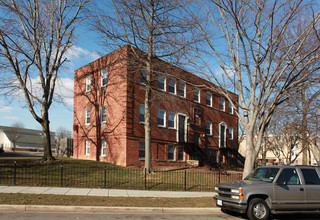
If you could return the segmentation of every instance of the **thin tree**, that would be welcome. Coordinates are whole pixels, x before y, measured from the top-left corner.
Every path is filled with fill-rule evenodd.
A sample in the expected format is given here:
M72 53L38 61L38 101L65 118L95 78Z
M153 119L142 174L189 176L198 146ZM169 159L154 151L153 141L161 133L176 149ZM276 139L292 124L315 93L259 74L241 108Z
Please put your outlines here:
M72 45L75 29L80 19L80 14L88 3L88 0L28 0L24 1L16 0L1 0L0 3L0 57L4 74L12 79L7 84L3 85L6 94L15 94L22 93L30 112L36 121L41 125L43 133L44 151L43 160L53 160L51 149L49 111L51 105L53 101L57 77L60 69L66 60L65 53Z
M152 84L156 69L153 65L153 60L157 58L177 58L180 53L189 43L184 36L192 27L182 12L182 1L175 0L171 1L163 0L121 0L112 2L113 11L104 11L96 12L92 24L94 29L98 31L101 35L101 39L105 40L106 45L114 44L117 46L130 45L132 57L134 61L131 61L131 67L136 66L136 71L140 71L144 79L145 88L144 115L145 141L145 169L148 174L152 171L151 144L151 124L150 124Z
M11 141L13 145L13 152L15 152L16 148L16 144L19 139L20 139L22 135L21 136L21 132L19 132L20 127L21 128L24 128L24 125L22 123L18 122L14 123L13 123L9 129L8 127L7 137L8 135L8 137Z
M235 101L231 98L226 89L234 89L239 96L239 109L236 113L245 131L246 145L246 157L243 174L244 178L254 167L255 161L260 149L265 131L276 108L279 105L290 97L290 91L301 89L309 80L308 76L318 68L308 70L307 74L302 74L306 68L319 59L319 44L304 53L298 53L308 41L313 40L319 26L319 11L308 10L312 1L292 0L281 1L269 0L261 1L241 0L237 1L229 0L212 0L204 2L200 0L198 5L190 6L190 16L197 20L199 33L206 39L206 45L198 45L197 50L190 50L194 55L191 59L209 80L219 85L218 89L236 108ZM303 20L305 24L299 34L290 36L287 40L288 34ZM194 13L200 10L207 16L204 23L199 19L199 15ZM304 9L304 15L314 15L313 17L307 16L303 19L299 16ZM201 50L207 52L206 56L197 52Z

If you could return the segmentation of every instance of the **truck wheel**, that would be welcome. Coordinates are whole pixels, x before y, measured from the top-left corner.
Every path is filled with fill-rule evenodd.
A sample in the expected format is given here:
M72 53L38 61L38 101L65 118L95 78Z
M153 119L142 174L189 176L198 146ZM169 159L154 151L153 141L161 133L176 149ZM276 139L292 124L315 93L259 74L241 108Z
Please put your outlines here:
M264 200L259 198L255 198L250 201L249 206L247 212L248 218L251 220L266 220L268 219L270 215L270 211L268 206Z

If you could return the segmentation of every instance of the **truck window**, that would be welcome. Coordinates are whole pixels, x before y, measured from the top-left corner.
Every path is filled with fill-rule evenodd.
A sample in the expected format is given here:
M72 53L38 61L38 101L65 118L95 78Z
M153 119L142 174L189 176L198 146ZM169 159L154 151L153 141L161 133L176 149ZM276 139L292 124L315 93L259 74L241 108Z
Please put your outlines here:
M258 168L252 171L245 179L245 180L256 181L272 182L277 174L279 170L279 168L268 168L264 167L262 168Z
M278 178L277 183L278 184L296 185L299 185L300 183L299 177L297 173L296 169L292 168L287 168L283 169Z
M311 169L309 168L307 169L301 169L305 182L305 184L310 185L318 185L320 184L320 180L318 175L315 169Z

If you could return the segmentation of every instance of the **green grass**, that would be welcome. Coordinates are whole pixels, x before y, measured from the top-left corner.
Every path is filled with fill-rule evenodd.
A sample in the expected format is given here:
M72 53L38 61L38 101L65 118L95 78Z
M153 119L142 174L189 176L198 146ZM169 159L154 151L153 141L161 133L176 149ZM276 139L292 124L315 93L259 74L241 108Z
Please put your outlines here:
M4 160L0 160L0 185L36 186L49 186L66 187L89 188L105 188L128 189L137 189L183 191L213 191L215 186L219 181L218 173L213 171L204 171L203 169L195 170L180 170L156 172L146 175L142 169L129 169L103 162L99 162L86 160L75 160L67 158L60 158L49 163L41 163L40 159L28 158L11 158ZM224 175L219 177L222 182L225 178L238 180L241 179L241 175L233 176ZM15 159L16 164L12 163Z

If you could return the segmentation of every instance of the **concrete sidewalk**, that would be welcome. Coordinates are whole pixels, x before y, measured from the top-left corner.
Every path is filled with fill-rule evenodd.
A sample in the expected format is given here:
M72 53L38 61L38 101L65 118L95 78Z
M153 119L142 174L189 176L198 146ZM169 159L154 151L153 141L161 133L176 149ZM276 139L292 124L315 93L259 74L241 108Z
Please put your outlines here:
M135 190L131 190L109 189L101 189L79 188L71 188L49 187L34 187L12 186L0 186L0 193L13 193L36 194L45 194L66 195L70 195L93 196L118 197L155 197L178 198L203 197L213 197L214 193L212 192L187 192L181 191L183 192L171 191L157 191Z

